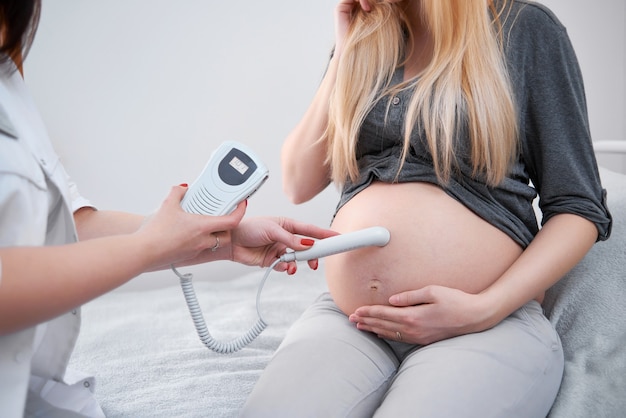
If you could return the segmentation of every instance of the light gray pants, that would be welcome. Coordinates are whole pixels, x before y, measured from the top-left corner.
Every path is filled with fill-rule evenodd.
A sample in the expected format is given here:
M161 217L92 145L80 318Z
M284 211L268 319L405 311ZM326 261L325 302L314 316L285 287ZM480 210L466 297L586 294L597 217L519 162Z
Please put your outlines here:
M318 299L293 326L260 378L242 411L242 417L308 417L391 417L395 418L410 417L478 417L485 418L546 417L557 394L563 373L563 353L558 335L543 313L540 305L534 301L527 304L495 327L484 332L460 336L425 346L418 346L382 339L371 333L359 331L337 307L327 293Z

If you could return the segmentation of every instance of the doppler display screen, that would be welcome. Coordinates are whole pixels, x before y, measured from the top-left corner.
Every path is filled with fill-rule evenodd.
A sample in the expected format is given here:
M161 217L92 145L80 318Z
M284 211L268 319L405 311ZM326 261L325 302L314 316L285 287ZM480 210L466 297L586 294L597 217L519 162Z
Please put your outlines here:
M257 168L257 166L249 156L240 150L236 149L232 149L222 160L219 164L218 169L218 173L221 179L228 185L235 186L242 184L254 173Z

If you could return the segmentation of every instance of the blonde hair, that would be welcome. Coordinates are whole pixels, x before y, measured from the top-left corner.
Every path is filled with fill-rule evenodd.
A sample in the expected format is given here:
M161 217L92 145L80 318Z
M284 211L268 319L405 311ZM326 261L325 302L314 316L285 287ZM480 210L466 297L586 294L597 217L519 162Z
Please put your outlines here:
M402 89L416 88L409 103L404 133L403 163L409 150L411 132L418 128L423 129L433 159L435 172L442 183L447 183L454 169L458 167L455 154L455 136L463 123L467 124L470 141L471 161L474 176L481 174L488 185L496 185L504 179L517 153L518 124L512 89L504 59L500 18L507 2L503 1L499 11L492 4L488 10L485 0L421 0L420 17L433 39L433 49L430 61L417 77L392 87L391 82L394 71L403 64L407 48L413 41L413 35L410 31L409 19L419 17L407 15L402 3L375 2L370 13L355 11L340 60L335 87L330 100L329 121L325 136L328 141L328 161L333 181L341 186L348 178L355 182L359 174L356 159L356 145L360 128L367 114L383 96L395 94Z

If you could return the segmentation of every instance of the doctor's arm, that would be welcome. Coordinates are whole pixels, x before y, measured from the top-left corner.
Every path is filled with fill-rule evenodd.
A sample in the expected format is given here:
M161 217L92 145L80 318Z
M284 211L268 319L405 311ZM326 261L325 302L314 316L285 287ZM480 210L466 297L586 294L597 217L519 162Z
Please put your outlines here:
M138 230L146 219L143 215L117 211L103 210L98 210L92 207L83 207L74 212L74 218L79 240L81 241L108 236L126 234L132 233Z
M182 187L174 187L158 211L134 232L91 239L71 244L45 247L29 246L0 247L0 335L20 330L60 315L121 285L142 272L155 269L160 266L192 259L215 245L214 231L230 231L238 225L245 212L245 204L241 204L231 215L219 217L186 214L180 207L180 200L186 190ZM214 259L227 259L231 257L230 248L224 247L223 251L216 251L213 255Z
M179 205L186 188L174 187L157 212L146 218L114 212L86 211L79 215L78 225L84 240L68 245L7 247L0 248L0 336L43 322L77 307L125 283L143 272L167 268L172 264L179 266L217 260L230 260L248 265L269 266L288 248L302 250L311 247L313 240L301 237L327 238L336 232L286 218L254 218L242 221L247 205L244 201L229 215L216 217L185 213ZM295 263L278 263L275 270L295 273ZM309 267L317 268L317 260L309 260ZM221 238L216 250L216 235Z
M321 239L336 235L336 232L310 224L283 217L256 217L242 220L235 228L228 230L216 230L212 233L219 238L218 248L211 247L200 252L196 257L176 263L177 267L225 259L237 262L245 265L266 267L270 265L289 248L296 250L304 250L314 243L306 236ZM127 234L137 231L148 218L140 215L115 211L100 211L90 207L84 207L77 210L74 214L79 240L83 241L108 236ZM278 271L286 271L290 274L294 274L297 268L296 263L280 263L274 268ZM151 270L169 269L170 263L158 265ZM318 260L309 260L308 265L315 270L318 265Z

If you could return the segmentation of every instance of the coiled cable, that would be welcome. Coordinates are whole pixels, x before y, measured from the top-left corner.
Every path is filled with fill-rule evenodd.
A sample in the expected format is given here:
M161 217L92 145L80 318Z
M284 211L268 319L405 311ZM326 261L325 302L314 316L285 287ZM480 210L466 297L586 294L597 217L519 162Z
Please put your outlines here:
M190 273L182 274L171 264L172 271L179 277L182 291L199 338L206 347L217 353L226 354L237 352L249 344L260 335L267 326L262 316L260 308L260 296L265 283L269 275L273 269L282 259L278 259L267 268L258 288L256 299L256 306L258 318L257 322L245 333L236 339L226 342L216 340L210 333L208 329L192 283L193 275Z

